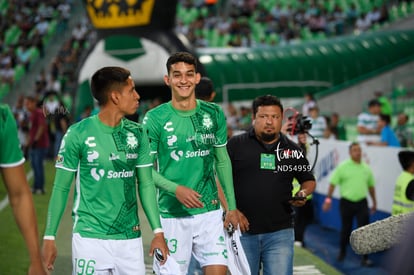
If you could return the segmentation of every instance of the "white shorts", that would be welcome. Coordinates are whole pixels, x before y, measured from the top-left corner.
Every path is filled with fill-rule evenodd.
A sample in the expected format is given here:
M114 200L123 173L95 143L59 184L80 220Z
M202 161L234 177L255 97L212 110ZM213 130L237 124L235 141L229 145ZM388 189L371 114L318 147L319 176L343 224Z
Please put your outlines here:
M72 239L72 263L73 269L72 274L75 275L87 274L102 275L139 274L145 274L145 268L143 251L142 238L137 238L126 240L107 240L81 237L79 233L74 233Z
M191 257L191 252L202 268L208 265L227 265L227 253L224 235L225 233L223 225L222 216L223 211L220 209L205 213L187 217L177 218L161 218L162 227L171 254L180 266L181 274L187 274L187 272Z

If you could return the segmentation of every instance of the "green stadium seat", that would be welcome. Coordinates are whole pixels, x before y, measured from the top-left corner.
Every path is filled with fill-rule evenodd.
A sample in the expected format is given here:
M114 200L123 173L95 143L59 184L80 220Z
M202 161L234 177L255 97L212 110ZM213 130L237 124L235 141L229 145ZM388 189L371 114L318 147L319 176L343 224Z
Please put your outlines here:
M5 15L7 12L9 5L8 0L0 0L0 14Z
M30 63L31 67L39 58L40 56L40 53L37 47L33 46L32 46L30 50L31 52L30 59Z
M0 86L0 100L4 98L10 91L10 84L6 83L1 83Z
M16 83L20 81L22 79L26 72L24 65L20 64L19 64L14 67L15 74L14 72L14 83Z
M5 33L5 37L4 42L6 46L16 44L21 34L21 32L20 28L16 25L13 25L7 29Z

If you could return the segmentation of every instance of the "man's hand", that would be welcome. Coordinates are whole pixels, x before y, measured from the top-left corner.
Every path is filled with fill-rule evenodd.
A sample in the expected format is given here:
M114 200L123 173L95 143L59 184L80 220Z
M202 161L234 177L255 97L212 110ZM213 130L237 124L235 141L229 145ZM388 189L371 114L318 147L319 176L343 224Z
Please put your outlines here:
M47 270L51 271L54 270L54 263L57 256L57 250L55 240L45 240L43 241L42 254L42 255L45 267L46 265Z
M153 239L151 243L149 255L150 256L152 257L154 255L154 251L155 249L159 249L161 252L163 256L163 261L160 262L162 266L165 263L169 254L169 250L165 240L164 235L163 233L158 233L156 234L155 234Z
M231 211L227 211L225 216L224 223L225 224L223 224L225 228L229 228L228 227L230 223L232 224L234 228L237 228L238 225L240 225L239 211L237 210L233 210Z
M238 210L236 210L239 216L239 224L241 232L247 232L249 229L249 222L248 220L242 212Z
M188 208L200 208L204 207L203 203L200 201L201 195L197 192L192 189L182 185L178 185L176 189L176 197L182 204Z
M307 200L307 195L305 191L303 190L299 190L295 195L295 197L299 199L297 199L293 199L289 201L292 206L296 207L300 207L304 206Z

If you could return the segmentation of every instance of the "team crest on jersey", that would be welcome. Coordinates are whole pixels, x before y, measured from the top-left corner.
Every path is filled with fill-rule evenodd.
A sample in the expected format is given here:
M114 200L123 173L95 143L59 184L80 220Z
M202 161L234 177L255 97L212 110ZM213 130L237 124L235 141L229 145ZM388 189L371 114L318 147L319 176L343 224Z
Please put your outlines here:
M59 165L63 164L64 160L64 157L62 155L58 154L56 158L56 164Z
M209 114L204 114L203 116L202 123L203 127L208 130L212 128L213 124L212 120Z
M129 149L133 149L137 148L138 144L138 141L136 137L133 133L129 132L128 131L126 140L127 146Z

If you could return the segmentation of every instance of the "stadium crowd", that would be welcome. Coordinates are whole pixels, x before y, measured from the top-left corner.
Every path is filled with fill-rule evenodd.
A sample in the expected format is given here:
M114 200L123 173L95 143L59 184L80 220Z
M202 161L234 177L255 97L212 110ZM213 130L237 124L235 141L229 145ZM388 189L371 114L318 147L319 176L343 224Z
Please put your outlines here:
M176 31L185 35L192 44L197 47L256 47L294 43L315 39L321 39L348 34L357 34L373 29L377 29L405 13L410 13L412 9L411 3L392 1L319 1L315 0L309 1L304 0L286 1L235 0L227 1L203 1L181 0L177 14L177 24Z

